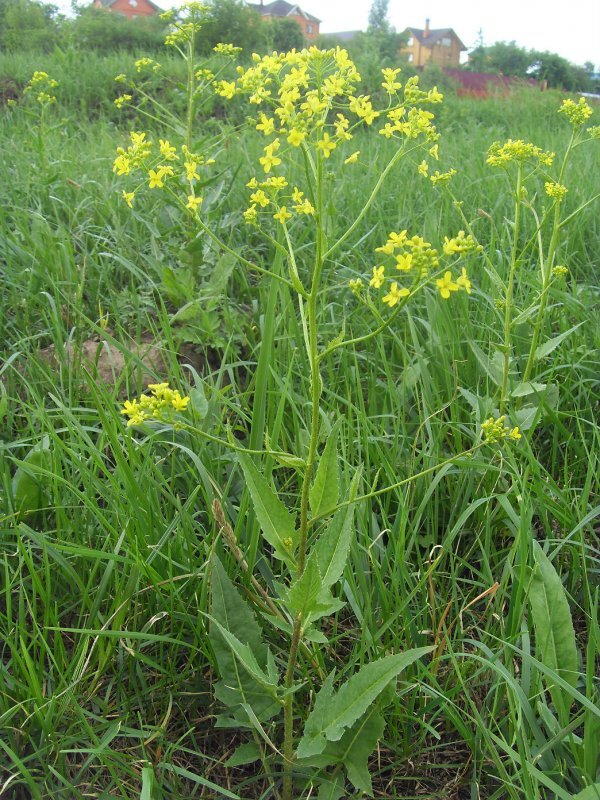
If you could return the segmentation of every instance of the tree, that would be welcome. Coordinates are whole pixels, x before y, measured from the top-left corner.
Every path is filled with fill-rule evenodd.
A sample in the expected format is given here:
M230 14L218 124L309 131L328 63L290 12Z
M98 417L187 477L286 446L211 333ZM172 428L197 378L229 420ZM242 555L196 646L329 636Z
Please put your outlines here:
M302 31L299 25L294 19L288 18L273 18L269 24L271 39L270 47L279 52L287 52L293 49L300 50L304 45L304 39Z
M0 47L9 51L23 50L48 51L52 49L57 40L59 29L59 19L56 6L42 4L33 0L0 0Z
M217 43L229 43L242 48L246 55L256 52L263 52L269 47L269 33L268 26L257 12L247 6L244 0L212 0L208 5L205 18L196 40L199 52L208 54Z
M387 34L390 30L390 25L387 17L389 4L389 0L373 0L373 2L369 12L368 21L368 33L375 34Z

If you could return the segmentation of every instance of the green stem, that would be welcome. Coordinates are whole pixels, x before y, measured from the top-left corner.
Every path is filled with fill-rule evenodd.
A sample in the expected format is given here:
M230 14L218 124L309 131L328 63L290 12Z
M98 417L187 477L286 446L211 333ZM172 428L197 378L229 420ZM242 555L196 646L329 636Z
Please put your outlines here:
M527 361L522 380L526 382L530 380L536 356L536 352L543 324L544 316L548 300L552 271L561 228L560 219L561 199L555 201L553 229L547 255L545 259L540 243L541 276L542 284L540 299ZM563 159L557 183L562 184L570 152L574 143L575 131L572 131L570 140Z
M505 304L504 335L504 352L502 380L499 406L500 414L504 413L507 398L508 382L510 363L511 326L512 306L514 287L514 278L518 259L517 255L520 230L521 214L522 167L520 163L518 167L515 202L515 212L511 258L508 281L506 289Z
M325 247L322 159L320 156L317 163L317 230L315 264L310 293L306 301L307 350L310 368L311 400L310 436L301 491L299 537L296 579L301 577L305 569L309 524L308 512L309 504L309 491L317 452L320 416L321 378L319 369L317 303L321 276L323 270ZM286 696L284 708L284 762L283 800L293 800L293 775L292 768L294 755L293 718L293 695L290 691ZM298 613L294 620L290 649L284 683L287 690L292 688L302 628L302 617ZM299 300L302 307L303 300L300 295Z

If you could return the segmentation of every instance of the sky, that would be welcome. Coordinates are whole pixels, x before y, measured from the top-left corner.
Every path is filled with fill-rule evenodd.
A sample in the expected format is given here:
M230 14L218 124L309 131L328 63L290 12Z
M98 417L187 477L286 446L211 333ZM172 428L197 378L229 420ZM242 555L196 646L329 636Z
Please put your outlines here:
M472 49L479 41L481 32L485 46L500 41L515 41L520 47L557 53L573 63L580 65L591 61L600 72L600 0L483 0L425 0L421 3L408 3L402 0L389 0L388 20L401 33L406 27L425 28L425 18L430 18L430 28L452 28L468 49ZM321 29L323 33L352 30L366 30L369 10L372 0L287 0L299 4L301 8L322 20ZM180 0L157 0L158 5L165 9L181 5ZM70 7L70 0L52 0L64 13Z
M588 60L600 68L600 0L475 0L426 0L420 3L408 3L401 0L389 0L388 20L401 33L406 27L425 28L425 18L430 18L430 28L452 28L469 50L478 43L480 29L486 46L498 41L515 41L521 47L557 53L572 62L581 65ZM371 0L300 0L299 6L322 20L321 29L322 33L366 28Z

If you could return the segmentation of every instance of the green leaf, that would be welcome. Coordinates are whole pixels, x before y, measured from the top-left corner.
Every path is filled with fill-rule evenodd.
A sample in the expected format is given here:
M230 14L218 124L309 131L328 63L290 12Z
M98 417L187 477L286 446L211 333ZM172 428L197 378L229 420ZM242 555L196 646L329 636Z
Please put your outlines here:
M252 651L248 645L243 643L233 634L227 630L214 619L207 615L213 624L217 626L223 638L228 645L232 653L239 663L250 676L271 695L275 698L276 692L277 682L273 682L270 677L259 665Z
M337 444L340 423L338 422L334 427L328 439L319 463L312 486L309 491L309 498L311 511L314 517L324 515L337 505L339 497L339 474Z
M44 490L48 483L48 478L44 475L40 474L40 470L50 471L52 467L52 455L50 451L48 438L44 437L40 443L30 450L16 471L12 483L14 501L16 508L20 513L25 515L37 512L48 503Z
M433 647L416 648L400 654L388 656L364 666L342 686L334 697L326 698L313 709L307 720L303 737L298 748L298 756L303 757L323 751L327 741L338 741L343 735L345 730L354 724L366 711L391 681L397 677L405 668L426 654L432 652Z
M151 767L143 767L141 776L142 782L142 786L139 800L162 800L162 793L157 783L153 768Z
M257 743L253 742L250 742L239 745L232 755L225 761L224 766L230 768L253 763L260 759L261 756L260 749Z
M345 782L343 776L339 774L329 779L326 777L320 785L317 800L340 800L346 796L345 787Z
M552 352L567 338L578 328L585 323L581 322L572 327L567 331L552 338L537 347L535 353L535 359L539 360L547 356Z
M587 787L572 797L572 800L600 800L600 783L596 783Z
M578 657L574 630L568 602L564 588L558 574L538 543L533 541L533 552L535 564L529 589L529 599L535 628L538 657L543 664L556 672L571 685L575 686L578 675ZM562 724L567 720L570 701L566 692L560 686L552 686L550 691Z
M334 748L339 761L345 765L347 772L348 778L356 789L372 796L372 785L371 778L368 768L368 759L375 749L384 732L385 726L385 721L379 708L375 705L349 729L338 742L327 744L326 754L330 752L330 748Z
M354 512L354 501L356 497L361 475L361 468L355 474L350 487L349 496L350 504L338 510L323 533L316 542L313 551L316 555L323 587L329 587L335 584L343 573L350 550Z
M223 635L223 630L228 632L243 646L248 646L259 669L263 672L268 669L268 650L262 639L260 628L254 616L227 575L219 559L214 554L211 560L211 596L210 615L219 625L211 624L209 638L215 656L220 679L215 688L215 695L228 709L229 713L239 720L239 725L248 724L248 715L241 708L245 703L252 707L257 718L263 721L270 719L279 712L280 706L273 698L272 693L243 669L239 662L239 657L232 652L232 639Z
M258 471L247 455L239 454L239 459L257 518L265 539L273 548L275 557L286 562L292 569L295 564L294 555L298 540L298 533L296 529L294 517L290 513L264 478Z
M298 758L306 758L323 752L326 742L322 736L322 732L326 725L328 708L334 697L333 683L335 676L335 669L327 676L315 698L314 706L305 724L303 737L299 744L297 751Z
M299 613L302 619L307 619L316 606L318 597L322 589L322 580L316 558L313 553L308 559L301 577L294 582L287 593L286 604L289 611Z

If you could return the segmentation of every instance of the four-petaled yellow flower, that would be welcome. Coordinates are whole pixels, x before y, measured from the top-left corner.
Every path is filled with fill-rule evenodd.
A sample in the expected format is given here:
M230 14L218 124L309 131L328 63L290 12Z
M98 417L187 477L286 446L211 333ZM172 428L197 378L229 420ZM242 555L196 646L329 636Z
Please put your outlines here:
M163 182L164 173L160 169L157 171L150 169L148 175L149 173L149 188L160 188L164 187L164 180Z
M336 142L332 140L327 132L325 132L322 139L317 142L317 149L320 150L324 158L329 158L332 152L337 146Z
M287 210L286 206L282 206L272 217L281 223L281 224L285 224L286 221L292 217L292 214Z
M457 283L453 281L451 271L446 271L442 279L436 279L436 284L443 299L449 299L451 292L458 291L460 287Z
M463 289L469 294L471 293L471 288L472 284L467 275L465 268L463 266L461 275L457 278L456 282L459 287Z
M398 303L402 298L409 296L410 292L407 288L399 288L397 282L392 282L392 284L389 293L382 298L382 302L392 307Z
M194 195L188 195L188 201L185 207L195 212L202 203L203 199L202 197L198 197Z
M344 163L347 164L351 164L356 163L360 154L360 151L355 151L355 152L345 159Z

